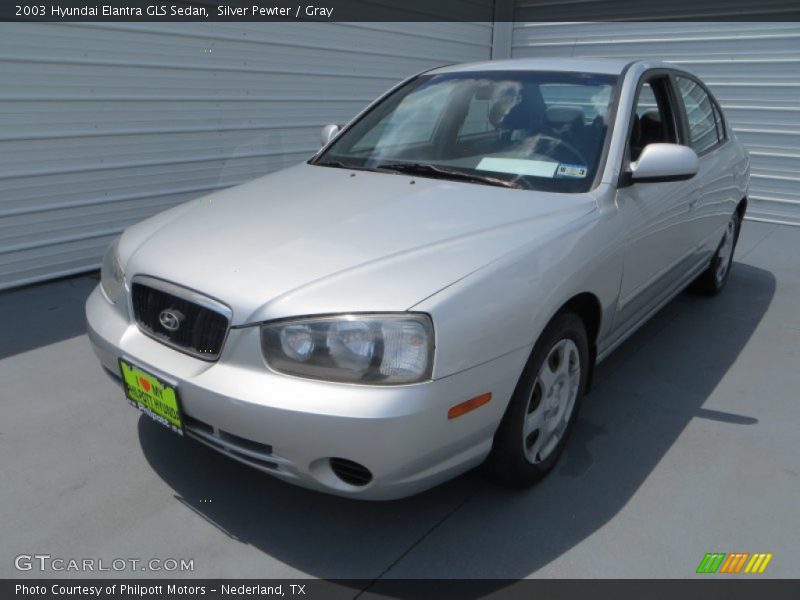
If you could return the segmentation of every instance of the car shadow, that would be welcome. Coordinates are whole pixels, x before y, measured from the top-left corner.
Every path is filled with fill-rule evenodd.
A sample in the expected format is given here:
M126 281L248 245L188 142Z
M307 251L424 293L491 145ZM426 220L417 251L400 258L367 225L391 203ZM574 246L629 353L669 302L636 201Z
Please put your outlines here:
M84 305L87 298L98 282L98 276L93 274L76 277L69 277L0 292L0 312L3 316L0 320L0 359L9 357L81 335L86 332Z
M397 501L374 503L338 498L290 486L231 460L195 442L184 441L143 417L139 420L139 438L144 453L152 468L174 491L180 501L230 536L308 575L328 579L391 577L492 578L515 580L530 575L588 537L621 510L693 419L713 419L738 428L758 423L755 414L732 414L702 407L737 358L765 314L777 287L773 273L737 262L724 293L711 299L682 293L598 367L593 391L586 400L567 448L553 472L539 484L525 491L504 490L491 484L476 470L420 495ZM504 586L500 580L490 586Z

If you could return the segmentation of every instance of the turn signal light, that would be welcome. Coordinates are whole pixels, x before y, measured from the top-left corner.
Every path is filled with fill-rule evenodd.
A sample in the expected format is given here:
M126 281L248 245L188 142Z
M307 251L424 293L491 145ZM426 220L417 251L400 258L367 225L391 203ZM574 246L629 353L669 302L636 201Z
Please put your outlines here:
M485 393L471 399L451 407L448 411L448 419L453 419L463 415L475 409L488 403L492 397L492 393Z

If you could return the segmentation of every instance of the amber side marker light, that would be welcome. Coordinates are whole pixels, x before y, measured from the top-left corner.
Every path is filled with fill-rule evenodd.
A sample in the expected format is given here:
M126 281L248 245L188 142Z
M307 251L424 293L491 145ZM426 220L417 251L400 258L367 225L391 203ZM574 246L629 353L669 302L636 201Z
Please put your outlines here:
M463 415L479 407L488 403L492 398L492 393L485 393L451 407L448 411L448 419L453 419Z

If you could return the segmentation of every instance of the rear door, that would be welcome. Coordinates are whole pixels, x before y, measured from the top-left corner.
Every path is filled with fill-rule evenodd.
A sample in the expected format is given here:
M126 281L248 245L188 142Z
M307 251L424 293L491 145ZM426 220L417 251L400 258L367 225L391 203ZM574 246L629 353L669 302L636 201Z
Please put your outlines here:
M685 144L695 150L701 160L698 174L691 180L693 201L690 227L695 241L698 260L708 260L715 251L722 237L724 228L738 201L732 166L735 151L729 143L720 108L706 88L693 76L680 72L674 72L674 81L681 102L679 108L684 128Z

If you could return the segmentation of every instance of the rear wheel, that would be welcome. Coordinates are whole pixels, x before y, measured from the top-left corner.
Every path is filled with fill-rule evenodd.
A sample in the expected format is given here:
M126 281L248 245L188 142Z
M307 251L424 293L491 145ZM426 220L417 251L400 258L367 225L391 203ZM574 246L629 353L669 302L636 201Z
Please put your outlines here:
M525 487L543 477L554 465L563 449L576 417L587 383L589 368L588 340L584 324L576 314L564 313L555 317L541 335L522 374L502 421L495 435L493 448L487 464L490 474L501 483L515 487Z
M695 291L707 295L714 295L719 293L724 287L728 280L740 227L740 221L738 212L734 212L727 224L723 237L707 269L694 281L692 286Z

